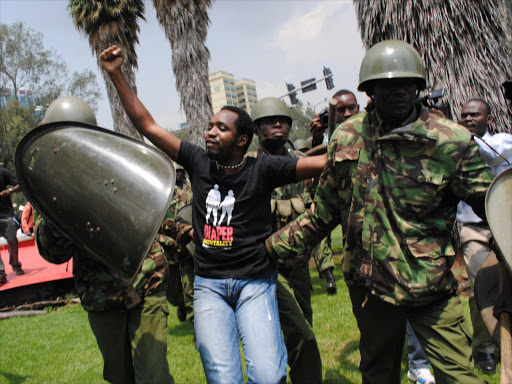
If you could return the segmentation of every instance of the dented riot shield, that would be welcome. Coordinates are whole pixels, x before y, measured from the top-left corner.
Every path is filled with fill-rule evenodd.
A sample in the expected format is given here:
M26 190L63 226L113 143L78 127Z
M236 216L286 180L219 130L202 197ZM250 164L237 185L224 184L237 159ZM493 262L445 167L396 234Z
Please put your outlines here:
M18 146L15 160L18 180L23 192L38 212L53 223L66 236L87 250L96 258L126 279L133 278L149 250L166 212L174 188L175 172L173 164L163 152L144 143L108 130L85 124L72 122L60 122L42 125L25 136Z

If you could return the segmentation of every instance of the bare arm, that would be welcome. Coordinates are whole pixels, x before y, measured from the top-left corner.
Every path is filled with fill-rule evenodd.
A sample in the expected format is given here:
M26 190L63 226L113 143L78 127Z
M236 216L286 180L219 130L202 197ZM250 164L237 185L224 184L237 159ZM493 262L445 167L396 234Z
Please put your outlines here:
M0 196L9 196L10 194L17 193L21 192L21 189L18 183L11 188L8 188L2 191L0 191Z
M297 180L304 180L316 177L320 175L325 166L327 159L327 153L322 155L303 157L299 158L296 168L296 174Z
M117 91L123 106L134 127L144 136L150 140L155 146L165 152L172 160L176 161L178 157L181 140L157 124L149 112L138 98L126 79L121 69L124 59L124 54L120 48L114 45L104 50L99 56L99 60L103 68L109 75L111 80Z

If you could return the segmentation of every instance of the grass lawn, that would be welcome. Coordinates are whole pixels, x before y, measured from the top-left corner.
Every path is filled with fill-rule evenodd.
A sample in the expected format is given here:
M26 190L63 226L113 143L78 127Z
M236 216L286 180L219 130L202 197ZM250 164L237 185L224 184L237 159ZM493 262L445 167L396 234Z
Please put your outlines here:
M34 317L14 318L0 321L0 384L57 383L102 383L102 359L89 326L86 313L80 306L75 304L51 311L46 315ZM342 278L340 268L338 265L335 271L338 287L337 295L327 296L324 281L319 279L316 270L312 269L314 322L314 327L322 357L325 384L361 383L361 377L358 371L359 353L358 349L359 333L352 311L347 288ZM171 372L177 384L186 383L195 384L206 383L199 355L193 344L193 327L189 322L181 323L177 320L175 308L171 307L171 313L169 317L168 358ZM402 362L402 383L410 383L406 376L407 368L407 358L404 350ZM478 373L491 384L499 384L499 372L489 376ZM465 315L469 320L469 312L467 298L463 296ZM340 243L339 235L333 237L333 247Z

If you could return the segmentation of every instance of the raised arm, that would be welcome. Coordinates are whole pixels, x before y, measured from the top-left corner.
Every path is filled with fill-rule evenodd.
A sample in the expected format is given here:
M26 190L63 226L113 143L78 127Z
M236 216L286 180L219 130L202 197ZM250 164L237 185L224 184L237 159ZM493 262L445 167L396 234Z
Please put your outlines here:
M324 168L327 160L327 153L322 155L302 157L298 159L296 170L296 174L297 180L304 180L316 177L320 175Z
M99 61L104 69L108 74L117 91L123 106L134 127L144 136L150 140L155 146L165 152L172 160L176 161L178 157L181 140L157 124L149 112L138 98L126 79L121 69L125 56L121 49L114 45L102 51L99 57Z

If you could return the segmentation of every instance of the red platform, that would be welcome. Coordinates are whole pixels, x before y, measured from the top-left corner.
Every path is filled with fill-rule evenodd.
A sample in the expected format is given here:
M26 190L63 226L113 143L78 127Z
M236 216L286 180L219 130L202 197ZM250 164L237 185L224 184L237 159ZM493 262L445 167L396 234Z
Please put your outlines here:
M0 252L7 276L7 283L0 286L0 291L6 291L16 288L30 286L55 281L72 278L72 260L66 263L58 265L50 263L44 260L40 255L35 244L35 240L31 237L25 235L18 231L19 251L19 260L22 264L22 268L26 274L20 276L16 275L9 263L9 257L7 245L5 239L0 238Z

